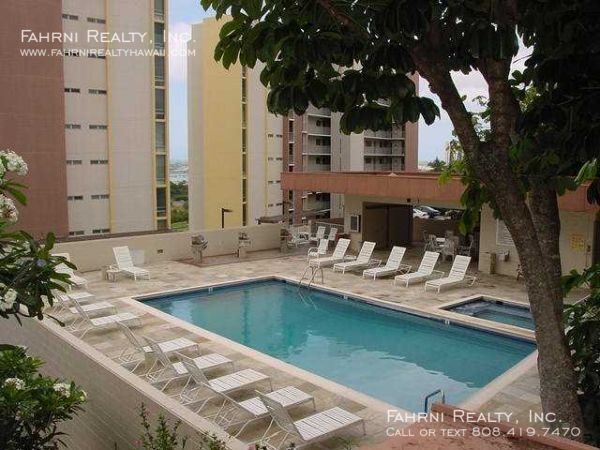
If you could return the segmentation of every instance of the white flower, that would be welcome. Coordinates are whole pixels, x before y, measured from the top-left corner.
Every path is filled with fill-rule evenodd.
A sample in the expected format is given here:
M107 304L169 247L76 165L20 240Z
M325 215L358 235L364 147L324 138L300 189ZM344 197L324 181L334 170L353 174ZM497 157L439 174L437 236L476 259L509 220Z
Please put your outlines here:
M18 305L19 309L19 312L24 315L29 315L29 309L26 305L20 304Z
M18 155L10 150L5 150L0 152L0 156L2 156L6 166L6 170L13 172L15 172L19 175L26 175L28 171L28 167L23 158Z
M0 194L0 218L4 219L10 223L15 223L18 218L18 211L12 199L9 198L4 195Z
M25 388L25 382L22 380L18 378L7 378L4 382L3 386L8 387L12 387L17 390L21 390Z
M60 395L65 396L69 396L71 393L71 389L70 384L64 383L56 383L53 387L54 391L58 392Z
M87 398L87 393L85 391L81 390L81 397L80 397L82 401L85 401Z
M10 288L12 289L8 289L4 296L4 301L10 305L12 306L15 302L17 298L17 293L14 289Z

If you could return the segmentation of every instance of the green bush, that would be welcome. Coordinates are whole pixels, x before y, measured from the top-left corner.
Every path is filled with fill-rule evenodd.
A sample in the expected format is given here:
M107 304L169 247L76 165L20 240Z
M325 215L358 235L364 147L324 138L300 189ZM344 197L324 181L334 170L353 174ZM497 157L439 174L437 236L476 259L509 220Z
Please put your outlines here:
M67 383L57 379L40 375L37 370L44 363L39 359L27 356L25 349L19 347L3 346L0 350L0 448L4 450L20 450L57 449L63 442L60 438L65 435L58 430L58 424L71 419L85 401L86 396L84 391L73 383Z
M572 353L572 358L578 379L579 399L584 420L586 439L594 445L600 445L600 263L580 273L574 271L563 280L567 292L576 287L587 286L591 288L591 294L586 300L573 305L565 306L565 319L567 331L567 337Z

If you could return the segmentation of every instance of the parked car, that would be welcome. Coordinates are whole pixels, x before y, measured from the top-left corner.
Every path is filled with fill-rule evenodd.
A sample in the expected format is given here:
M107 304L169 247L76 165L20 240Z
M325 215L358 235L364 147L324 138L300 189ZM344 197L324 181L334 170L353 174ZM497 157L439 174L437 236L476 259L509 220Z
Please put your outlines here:
M428 206L424 206L422 205L418 207L419 210L424 212L429 215L428 216L429 218L433 218L440 215L440 211L437 210Z
M414 209L413 207L413 218L427 219L429 218L429 214L415 207Z

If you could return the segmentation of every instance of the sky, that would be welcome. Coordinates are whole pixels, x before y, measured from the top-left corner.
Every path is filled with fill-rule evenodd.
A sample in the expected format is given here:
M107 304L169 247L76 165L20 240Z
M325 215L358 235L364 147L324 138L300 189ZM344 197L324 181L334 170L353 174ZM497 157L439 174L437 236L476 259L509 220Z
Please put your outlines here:
M170 150L172 160L187 160L187 97L186 88L187 84L186 61L185 56L178 56L183 52L177 51L169 55L169 62ZM419 124L419 161L429 161L438 157L444 160L444 150L446 143L450 140L453 127L447 114L441 109L441 117L428 127L422 120ZM190 34L191 24L200 22L204 17L208 17L214 14L204 12L198 0L169 0L169 31L172 35L183 36ZM480 74L474 73L467 75L456 73L453 77L461 94L466 96L470 100L477 96L486 94L485 84ZM427 82L421 78L420 87L420 95L434 99L439 107L439 99L429 89ZM185 50L186 43L181 39L169 40L169 49Z

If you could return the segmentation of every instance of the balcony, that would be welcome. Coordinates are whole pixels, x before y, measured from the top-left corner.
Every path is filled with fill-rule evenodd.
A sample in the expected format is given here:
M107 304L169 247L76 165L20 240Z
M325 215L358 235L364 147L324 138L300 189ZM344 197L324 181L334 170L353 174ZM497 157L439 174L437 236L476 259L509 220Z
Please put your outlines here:
M303 155L313 155L317 156L322 155L330 155L331 153L331 147L329 146L325 146L309 145L304 149L303 150Z

